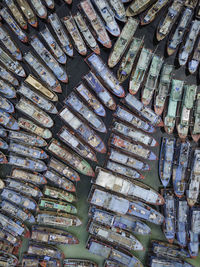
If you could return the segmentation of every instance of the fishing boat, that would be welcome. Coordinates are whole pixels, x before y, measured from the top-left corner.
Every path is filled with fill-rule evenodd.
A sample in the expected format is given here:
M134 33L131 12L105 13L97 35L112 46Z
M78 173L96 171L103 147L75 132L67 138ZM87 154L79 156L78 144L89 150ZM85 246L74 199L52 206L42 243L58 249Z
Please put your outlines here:
M0 244L1 252L5 253L4 252L8 253L12 255L17 255L18 252L20 247L20 244L17 245L19 246L15 245L15 246L6 240L1 239L0 242Z
M113 98L110 93L103 85L99 80L95 74L91 71L90 72L85 75L84 74L84 79L89 87L93 90L98 97L104 105L105 106L109 109L111 110L115 110L116 108L116 104Z
M51 257L32 255L27 254L23 254L22 262L22 266L25 267L41 266L44 265L49 266L47 265L54 267L61 267L61 263L60 260L55 259Z
M4 97L9 98L15 98L16 96L16 92L14 87L10 84L5 81L0 79L0 93L3 94ZM11 76L11 74L6 71L1 65L0 68L0 73L1 77L5 78L3 79L9 80L10 78L10 83L15 82L14 79L18 82L14 77L15 76Z
M101 44L107 48L111 48L112 44L110 39L107 33L103 23L92 5L90 0L84 0L80 2L80 5L86 16L96 34L97 38L97 39Z
M152 59L146 82L142 91L142 96L141 96L143 105L147 105L150 104L152 98L155 90L157 86L157 82L159 77L160 72L163 62L163 58L157 55L154 55Z
M18 119L18 123L20 127L21 128L26 129L24 130L31 132L29 133L33 133L33 134L38 136L38 138L41 137L45 139L48 139L52 137L52 134L50 130L45 128L43 128L37 125L31 121L23 118L22 117Z
M79 11L78 10L74 16L73 15L74 21L75 21L78 28L83 37L85 42L89 47L91 50L97 54L100 54L100 49L91 31L87 25L86 22L83 17Z
M21 241L19 237L16 237L11 234L5 230L1 227L0 228L0 238L1 240L5 240L11 244L15 246L17 246L21 245Z
M50 88L52 90L58 93L61 93L62 91L60 83L58 81L54 75L46 66L42 61L38 60L38 58L30 51L26 53L23 58L25 61L34 71L40 77L43 82L47 84Z
M109 90L115 95L122 98L123 96L124 98L125 94L123 87L122 87L117 79L111 71L99 56L93 53L92 54L88 56L86 61L91 68L96 74L99 79L100 77L100 79L107 88Z
M69 213L73 214L77 214L77 210L76 207L68 203L59 201L57 200L45 198L40 198L38 205L39 209L41 210L59 212Z
M17 3L24 15L28 21L29 24L34 27L37 28L38 24L37 18L34 12L27 1L25 0L17 0Z
M18 130L19 130L19 126L17 122L14 118L15 117L10 116L12 115L8 113L1 109L0 110L0 124L7 128L7 129Z
M64 258L64 254L62 253L60 249L59 249L54 246L52 246L44 244L39 244L32 241L33 242L29 242L27 253L30 255L40 256L44 256L46 258L50 257L53 258L60 260Z
M24 33L24 32L20 27L15 20L9 13L7 8L5 7L0 10L0 14L2 17L4 19L11 29L17 36L17 37L21 42L26 43L28 42L28 38L26 33ZM13 13L18 17L18 15L15 10Z
M64 101L64 103L77 113L79 117L80 115L80 118L86 121L93 129L103 133L106 133L107 131L106 127L102 120L92 111L88 108L74 92L71 92Z
M45 171L47 169L46 165L43 161L30 158L26 157L26 158L10 153L8 162L11 166L12 165L26 169L33 171L40 172Z
M63 121L73 129L77 135L78 135L88 144L96 151L101 153L105 153L106 152L106 148L105 145L99 136L88 126L66 107L59 113L59 115Z
M161 115L163 112L165 106L165 102L170 90L171 79L174 67L172 66L174 65L164 64L162 69L159 84L157 89L155 92L154 105L154 109L156 114Z
M188 245L189 252L191 257L194 258L196 258L198 256L199 250L199 240L198 238L200 230L199 228L200 222L200 211L199 207L194 207L196 208L192 208L191 213L190 225L189 234L190 241Z
M117 20L122 21L120 22L125 22L127 21L125 9L124 5L123 5L122 1L118 0L109 0L109 4L110 4L113 10L115 16Z
M159 173L160 179L164 187L167 187L170 181L172 173L172 169L174 154L175 142L177 141L173 138L171 138L163 137L161 146L159 162Z
M69 258L71 259L67 259L65 258L63 262L64 266L65 267L72 267L70 266L79 267L98 267L98 265L93 261L85 259L78 259L80 258L73 259Z
M139 51L143 45L143 39L140 39L133 37L130 45L127 52L126 52L122 58L120 65L117 72L117 76L118 80L122 83L123 82L127 79L130 74L137 55L139 52Z
M52 127L54 123L50 116L35 105L30 101L22 97L16 105L16 109L17 109L23 113L27 116L34 120L34 121L38 123L42 126L46 128L50 128Z
M164 116L164 128L166 132L166 133L170 134L173 133L175 125L176 120L176 116L178 104L179 100L180 102L182 98L182 93L183 89L184 81L180 80L172 79L171 92L169 98L168 104L168 108L166 112L166 116Z
M55 12L47 17L59 41L63 50L68 56L72 57L73 55L73 49L72 45L60 20L57 14Z
M192 56L191 55L191 59L188 63L188 69L191 74L194 74L197 70L199 65L200 59L200 38L198 38L198 41L195 48L194 47L194 52Z
M43 190L43 193L45 196L57 199L59 199L72 203L70 202L74 202L76 199L74 195L70 193L63 190L48 186L45 186Z
M195 142L199 142L198 141L200 137L200 108L199 110L200 104L200 93L197 93L196 96L195 104L194 105L193 112L194 120L193 127L191 127L191 132L190 130L192 138Z
M55 155L59 158L63 160L66 164L68 164L82 174L89 176L94 176L94 173L89 163L83 159L77 154L76 155L73 151L67 150L69 149L65 146L64 146L59 142L55 139L52 139L47 148L47 150Z
M13 102L11 102L5 98L1 96L0 97L0 106L1 110L2 110L9 113L13 113L14 111L14 107L12 103Z
M143 1L135 0L137 1L132 1L134 2L130 4L126 10L126 16L135 16L141 13L145 10L156 1L152 0L141 0Z
M8 163L8 161L5 155L0 151L0 164L4 164Z
M182 267L194 267L193 265L185 261L177 259L170 259L159 257L151 256L149 260L149 266L154 267L154 266L161 267L165 266L170 267L175 267L173 266Z
M0 264L3 266L10 266L12 267L17 266L19 262L17 257L15 255L8 253L2 251L1 253L0 251Z
M188 221L188 217L189 207L186 200L183 200L179 199L176 206L177 210L176 223L176 235L178 243L181 247L186 247L187 243L187 237Z
M133 70L130 77L129 84L129 92L134 95L135 94L137 93L143 82L145 75L150 64L150 62L152 58L152 50L143 47L140 54L136 67Z
M42 0L31 0L32 8L33 6L35 13L36 11L37 16L43 19L46 19L47 15L47 10L46 8L41 1Z
M7 150L8 148L8 144L7 144L5 140L4 142L4 140L0 138L0 149Z

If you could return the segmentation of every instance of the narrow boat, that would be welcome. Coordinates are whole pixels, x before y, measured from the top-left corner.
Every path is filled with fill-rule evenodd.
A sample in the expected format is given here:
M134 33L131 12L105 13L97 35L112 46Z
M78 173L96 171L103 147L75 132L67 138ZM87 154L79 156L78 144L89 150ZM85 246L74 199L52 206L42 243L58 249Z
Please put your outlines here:
M177 259L170 259L166 258L166 259L161 257L157 257L151 256L149 260L149 266L152 267L161 267L165 266L170 267L193 267L195 266L185 261Z
M188 7L192 9L196 8L197 6L197 4L198 0L187 0L184 2L184 6Z
M134 37L133 38L129 47L127 53L126 52L122 58L120 65L117 72L117 76L118 80L122 83L123 82L127 79L130 74L137 55L143 44L143 39L139 39Z
M40 198L38 205L39 209L41 210L59 212L64 212L74 214L78 213L76 207L72 205L65 202L62 202L57 200L45 198Z
M126 15L125 8L122 2L123 1L117 0L109 0L109 2L113 10L115 16L117 20L121 21L122 22L126 22L127 20Z
M0 109L4 111L9 113L13 113L14 111L14 105L11 103L13 102L11 102L5 98L1 96L0 97Z
M190 241L188 245L189 252L191 257L194 258L196 258L198 256L199 250L199 238L198 238L200 230L199 231L200 219L200 211L199 207L194 207L196 208L192 208L191 213L190 225L189 234Z
M27 253L30 255L40 256L44 256L46 260L46 258L51 257L60 260L64 258L64 255L61 250L57 248L54 246L52 246L44 244L38 244L34 242L29 242Z
M54 104L41 95L36 92L33 91L30 87L23 83L22 83L18 89L17 92L23 96L29 99L30 100L40 108L47 112L54 114L56 114L58 113L57 109Z
M77 259L79 258L73 259L67 259L65 258L63 262L64 266L65 267L72 267L70 266L79 267L98 267L98 264L97 264L93 261L85 259Z
M101 44L107 48L111 48L112 44L110 39L107 33L103 23L100 18L97 14L93 6L92 5L90 0L84 0L80 2L80 5L86 16L96 34L97 38L97 39Z
M0 149L7 150L8 148L8 144L7 144L5 140L4 142L4 140L0 138Z
M0 14L2 17L6 22L14 33L16 34L18 39L22 42L26 43L28 42L28 38L27 36L20 27L15 20L9 13L7 9L8 8L4 8L0 10ZM14 13L17 17L18 16L16 12L16 11L15 9Z
M35 106L32 102L22 97L16 105L16 109L17 109L33 120L38 123L42 126L46 128L50 128L52 127L54 123L50 116L39 108L40 107Z
M53 212L42 211L42 212L37 214L36 216L36 220L39 225L45 225L56 227L65 227L63 228L74 226L80 226L82 223L79 218L75 216L70 214Z
M18 85L18 83L17 79L13 78L15 77L13 76L8 72L1 66L0 67L0 73L1 77L5 80L1 80L0 78L0 93L3 94L4 97L9 98L14 98L16 97L16 93L15 89L12 85L7 82L8 81L11 83L15 83L15 85ZM6 79L7 81L5 81ZM9 80L10 78L10 81Z
M115 110L116 108L116 104L113 98L110 93L103 85L91 70L90 72L85 75L84 74L84 79L89 87L93 90L104 105L105 106L109 109L111 110Z
M26 157L26 158L12 154L11 152L9 155L9 159L8 163L11 165L12 165L26 169L33 171L36 171L41 172L46 170L47 168L44 162L43 161L29 158Z
M172 169L174 154L175 142L177 141L173 138L171 138L163 137L161 147L159 161L159 173L160 179L164 187L166 188L170 181L172 173Z
M64 122L68 125L88 144L96 151L101 153L105 153L106 151L106 147L105 145L99 136L88 126L75 115L66 107L59 113L59 115Z
M200 4L199 1L196 5L196 9L195 16L198 20L200 17ZM195 2L196 2L196 1L195 0ZM193 3L192 2L192 4L193 4Z
M109 228L92 221L88 227L88 232L96 238L98 238L102 241L108 242L109 244L121 247L128 250L140 251L144 250L144 248L142 244L131 234L123 230L115 228Z
M193 55L192 55L191 59L188 63L188 69L191 74L194 74L197 70L199 65L200 59L200 38L199 38L195 48L194 51Z
M24 208L20 208L16 205L14 205L18 203L12 203L6 200L3 200L0 205L1 206L1 210L7 213L13 217L17 219L19 219L26 223L35 223L35 218L28 210Z
M183 98L181 103L181 107L180 118L178 118L177 129L179 136L182 140L185 140L187 137L189 129L191 116L191 111L194 105L194 103L196 96L197 86L195 85L184 85L184 91Z
M0 239L3 240L1 239L5 240L11 244L15 246L17 246L21 245L21 241L19 237L16 237L11 234L5 230L1 227L0 228Z
M71 44L69 39L63 26L57 14L54 12L53 14L49 15L48 19L60 43L63 50L67 55L72 57L73 55L73 49L72 44Z
M142 91L142 97L141 95L142 101L142 103L145 105L149 105L152 99L155 89L156 89L159 76L160 72L163 62L163 58L157 55L154 55L152 59L152 60L149 71L148 73L146 82Z
M69 245L78 244L79 242L79 240L73 235L68 232L64 231L60 229L56 229L34 225L32 228L30 239L34 241L35 242L46 243L50 245Z
M104 133L108 132L107 131L106 127L102 120L92 111L88 108L74 92L71 92L63 102L78 114L79 117L80 115L80 118L86 121L94 130Z
M196 99L195 101L193 114L194 118L194 123L192 128L191 126L191 132L190 130L192 138L195 142L199 142L198 141L200 137L200 108L199 110L200 104L200 93L197 93L196 95Z
M47 44L50 51L54 56L59 63L64 64L66 63L67 59L66 55L63 51L59 44L58 43L55 39L54 37L47 26L45 26L40 32L40 34L43 38L46 43Z
M0 164L7 164L8 162L6 157L0 150Z
M41 1L42 0L32 0L30 1L32 5L32 8L33 6L35 13L36 11L37 16L43 19L46 19L47 15L47 10L46 8Z
M47 150L55 155L59 158L63 160L66 164L68 164L82 174L89 176L94 176L94 173L89 163L83 159L77 154L67 149L67 147L62 145L62 144L55 139L52 139L47 148Z
M76 199L74 195L63 190L58 189L53 187L47 186L45 186L43 190L44 195L51 198L59 199L72 203L70 202L74 202Z
M54 267L61 267L61 263L60 260L55 259L48 256L49 257L44 256L40 256L25 254L23 254L22 262L22 266L25 267L42 266L49 266L47 265Z
M173 133L175 125L176 120L176 116L178 104L179 100L180 102L182 98L182 93L183 89L184 81L180 80L172 79L171 92L169 98L168 104L168 108L164 115L166 114L166 116L164 116L164 128L166 132L166 133L170 134Z
M144 77L150 64L150 62L152 58L152 50L148 49L147 49L144 47L143 47L140 54L136 67L133 70L130 77L129 84L129 92L134 95L134 93L135 95L143 83Z
M181 247L186 247L187 243L187 235L188 223L188 219L189 207L186 200L181 200L179 199L176 206L177 210L176 223L176 235L178 243Z
M93 53L87 57L87 61L86 61L91 68L97 75L105 85L107 88L109 90L115 95L122 98L123 97L125 96L125 92L123 88L117 79L111 71L99 56Z
M135 16L143 12L144 11L151 5L156 1L152 0L146 0L138 1L140 0L136 0L134 1L130 4L126 10L126 16Z
M91 31L87 25L86 22L83 17L79 11L78 10L74 17L73 17L79 30L83 37L85 42L89 47L91 50L97 54L100 54L100 49Z
M54 9L55 5L55 4L54 0L44 0L44 1L48 8L53 9Z
M10 116L12 115L8 113L1 109L0 110L0 124L7 128L8 129L15 130L19 130L19 126L17 122L14 118L15 117Z
M7 137L7 130L1 126L0 127L0 137Z
M97 115L104 117L106 116L106 112L103 106L99 101L87 88L82 82L81 84L74 88L75 92L76 92L82 97L93 110L96 114Z
M154 107L155 113L159 115L160 116L163 112L165 106L165 102L170 90L171 76L172 78L173 69L174 69L173 65L165 64L164 64L162 69L159 83L158 87L155 93L154 103Z
M74 132L70 130L65 126L63 126L58 134L58 136L60 139L61 140L71 148L77 153L81 156L91 160L97 162L97 159L95 154L90 147L85 144L76 137Z
M47 68L45 64L44 64L40 61L38 59L30 50L29 52L25 54L23 58L25 61L43 81L45 83L50 87L50 89L58 93L61 93L62 91L60 83L58 81L52 72Z
M133 36L137 29L139 23L138 20L137 20L133 18L129 18L124 27L119 37L115 43L113 48L109 56L108 61L108 65L111 69L112 68L118 63L125 51L129 45L133 38ZM98 0L100 1L102 0Z
M18 265L19 263L18 259L15 255L8 253L4 252L0 252L0 264L3 266L9 266L13 267Z
M157 192L150 187L140 182L136 181L132 181L128 180L123 176L116 174L102 168L98 167L96 169L96 177L94 181L95 184L106 189L107 190L115 192L125 196L134 200L135 199L154 205L162 205L164 204L164 200L162 196Z
M27 1L25 0L16 0L17 2L17 3L22 11L24 15L28 21L29 24L34 27L37 28L38 24L37 18L34 12Z

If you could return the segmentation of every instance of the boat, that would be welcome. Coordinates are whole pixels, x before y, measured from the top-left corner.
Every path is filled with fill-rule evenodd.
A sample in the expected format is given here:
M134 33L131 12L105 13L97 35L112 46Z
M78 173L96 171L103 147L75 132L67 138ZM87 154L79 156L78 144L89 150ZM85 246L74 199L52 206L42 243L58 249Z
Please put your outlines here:
M18 120L19 127L24 129L32 134L37 135L39 141L39 137L40 138L48 139L52 137L52 134L50 130L45 128L43 128L37 125L31 121L23 118L21 116ZM43 141L45 145L45 143L47 141ZM27 134L28 136L28 133Z
M59 212L69 213L73 214L77 214L77 210L76 207L68 203L59 201L57 200L45 198L40 198L38 205L39 209L41 210Z
M33 6L34 10L38 17L43 18L41 19L46 19L47 17L47 10L46 8L41 1L42 0L31 0L32 8Z
M93 6L92 5L90 0L84 0L80 2L80 5L84 13L91 25L97 37L97 39L101 44L107 48L111 48L112 44L110 39L107 33L103 23L100 18L97 14Z
M89 195L89 200L91 204L91 205L95 205L99 207L118 214L119 215L130 215L149 222L153 223L157 225L161 225L163 223L164 219L163 215L158 212L149 206L141 202L137 201L130 201L126 198L120 197L117 195L106 192L99 189L95 189L91 188L91 194L93 190L93 194Z
M115 16L117 20L122 21L120 22L125 22L127 21L125 9L124 5L123 5L122 1L118 0L109 0L109 4L110 4L113 10Z
M184 6L188 7L192 9L194 9L198 6L197 5L198 0L187 0L184 2Z
M12 267L17 266L19 262L17 257L15 255L8 253L4 252L0 252L0 264L3 266L7 266Z
M76 199L74 195L70 193L63 190L48 186L45 186L43 190L43 194L48 197L58 199L59 199L72 203L70 202L74 202Z
M72 267L70 266L79 267L98 267L98 265L93 261L86 259L73 258L67 259L65 258L63 262L64 267Z
M169 7L167 13L165 14L164 15L160 21L160 22L157 28L156 37L158 41L160 41L162 40L168 35L180 14L183 8L183 1L181 0L173 0L173 1Z
M133 37L130 45L127 52L126 52L122 58L120 65L117 72L117 77L120 82L121 83L125 81L128 77L130 74L137 55L139 52L139 51L143 45L143 39L141 39Z
M182 98L182 93L183 89L184 81L175 79L172 79L171 92L169 98L168 104L168 108L165 113L164 120L164 128L166 132L166 133L170 134L173 133L175 125L176 120L176 116L178 104L179 100L180 102Z
M115 147L115 148L123 150L123 152L129 153L132 155L140 157L144 159L152 160L156 160L157 158L155 154L147 148L144 147L138 144L130 142L123 137L119 137L121 136L115 134L111 134L109 142L110 145Z
M166 188L170 181L172 173L173 162L174 154L175 142L176 142L175 138L171 138L163 137L160 151L159 164L159 173L160 179L164 187Z
M193 50L196 40L198 37L200 30L200 22L197 20L193 20L191 24L191 27L189 32L186 38L185 44L184 44L180 50L178 58L179 61L179 65L182 66L186 65L187 62L189 57Z
M157 86L157 84L161 68L163 64L163 58L157 55L154 55L151 62L150 68L148 73L146 82L142 91L142 97L141 95L142 101L142 103L145 105L149 105L151 101L155 90L156 90Z
M147 185L137 181L131 181L125 178L125 177L118 174L113 173L109 171L99 167L97 167L96 170L96 177L94 181L94 185L95 184L106 189L107 190L123 195L128 198L135 200L139 200L153 205L163 205L164 203L164 198L157 192Z
M59 158L61 159L67 164L74 168L79 172L82 174L89 176L94 176L94 173L90 165L87 161L83 159L77 154L76 154L72 151L68 150L68 148L55 139L51 139L51 141L48 146L47 149L47 150L55 155Z
M200 17L200 8L199 1L196 5L196 9L195 16L198 20ZM196 1L195 0L195 2L196 2ZM193 3L192 2L192 4L193 4Z
M80 118L86 121L94 130L104 133L108 132L107 131L106 127L102 120L92 111L88 108L74 92L71 92L63 102L78 114L79 117L80 115Z
M23 257L21 261L23 267L28 267L39 266L46 266L44 265L49 266L47 265L54 267L61 267L61 263L60 260L52 258L48 256L49 257L43 256L31 255L27 254L23 254Z
M98 115L104 117L106 116L106 112L103 106L99 101L87 88L82 82L81 84L74 88L74 91L80 95L83 100L92 108L96 115Z
M18 252L20 247L20 245L19 243L17 247L17 245L15 246L11 244L11 243L6 240L1 239L0 242L0 244L1 252L5 253L3 252L10 253L12 255L17 255Z
M5 155L0 151L0 164L7 164L8 162L8 161Z
M7 137L7 130L1 126L0 127L0 137L4 137L3 138Z
M46 66L42 61L38 60L38 58L30 51L26 53L23 58L25 61L34 71L41 79L41 80L49 86L49 88L55 92L60 93L62 92L61 86L60 84L52 72Z
M191 111L194 105L195 99L196 98L197 86L193 84L194 85L184 85L183 91L184 89L183 97L181 105L181 111L179 112L180 116L180 118L177 124L177 129L179 136L182 140L185 140L187 137L190 125L191 115Z
M105 145L99 136L88 126L66 107L64 107L59 114L59 115L64 122L73 129L76 134L78 135L88 144L96 151L101 153L105 153L106 152L106 148Z
M115 43L113 48L109 56L108 61L108 66L111 68L113 68L119 61L127 48L130 44L133 38L133 36L137 29L139 23L138 20L137 20L133 18L129 18L126 23L120 35Z
M35 105L30 101L22 97L16 105L16 109L23 113L27 116L34 120L34 121L38 123L42 126L46 128L51 128L54 124L54 123L50 116Z
M62 18L62 21L70 35L74 43L75 47L79 54L85 56L87 53L87 48L83 39L78 29L74 20L73 16L66 16Z
M36 225L33 225L32 228L30 239L34 241L34 242L45 243L49 244L50 245L69 245L78 244L79 242L79 240L73 235L68 232L58 229L48 228L50 227L44 227Z
M97 54L100 54L100 49L93 35L93 34L87 25L86 22L83 17L79 11L77 11L75 15L73 17L79 30L79 31L82 35L85 42L89 47L91 50Z
M44 244L39 244L32 241L33 242L29 242L28 247L27 253L30 255L39 256L45 257L45 259L48 259L48 257L53 258L60 260L64 258L64 254L62 253L60 249L59 249L54 246L52 246Z
M193 14L193 11L189 8L185 8L182 15L178 25L177 26L175 31L172 35L168 42L167 48L167 52L170 57L174 52L175 52L177 48L183 40L183 38L185 34L185 32L188 27Z
M115 110L116 108L116 104L113 98L110 93L103 85L99 80L95 74L91 71L84 75L84 79L89 87L93 90L98 97L104 105L105 106L109 109L111 110Z
M8 144L7 144L5 140L4 142L4 140L0 138L0 149L7 150L8 148Z
M152 0L146 0L138 1L140 0L136 0L134 1L130 4L126 10L126 16L135 16L143 12L144 11L151 5L156 1Z
M194 118L193 127L191 127L191 130L190 130L192 138L195 142L199 142L198 141L200 137L200 108L199 110L200 104L200 93L198 93L197 92L196 97L193 110L193 116Z
M70 5L70 3L71 5L73 0L64 0L65 2L66 3Z
M190 240L188 246L189 251L190 255L192 258L196 258L198 256L199 250L199 237L198 239L199 234L200 216L200 211L199 207L194 207L196 208L192 208L190 215L191 215L189 231L189 236Z
M38 24L38 21L36 16L34 12L27 1L25 0L17 0L17 3L24 15L28 21L29 24L33 27L37 28Z
M45 171L47 169L46 165L43 161L30 158L26 157L26 158L10 153L8 162L11 166L12 165L26 169L33 171L40 172Z
M10 116L12 115L8 113L1 109L0 110L0 124L4 126L5 128L13 130L19 130L19 126L17 122L14 117Z
M194 49L193 56L192 54L191 58L188 63L188 69L190 73L190 74L194 74L197 70L199 65L200 59L200 39L199 37L195 48Z
M153 55L151 50L144 47L142 49L136 66L133 70L130 76L129 85L129 92L134 95L135 94L137 93L142 84L146 73Z
M94 53L93 53L87 57L86 61L87 63L90 67L96 74L99 79L100 77L100 79L107 88L110 91L115 95L121 98L125 96L125 92L123 88L117 79L111 71L99 56Z
M47 17L59 41L63 50L66 54L67 55L71 57L73 56L73 49L72 45L60 20L57 14L55 12Z
M6 82L8 81L4 81L10 79L10 83L15 83L15 79L18 82L14 77L1 66L0 67L0 73L1 77L3 77L6 80L2 80L0 78L0 92L4 97L9 98L14 98L16 97L16 93L15 88L10 84Z
M2 17L4 19L11 29L17 36L17 37L21 42L26 43L28 42L28 38L26 33L24 33L24 32L20 27L15 20L9 13L7 8L5 7L0 10L0 14ZM16 12L15 14L16 10L14 10L14 15L18 17L18 15Z
M2 110L9 113L13 113L14 111L14 105L11 103L13 102L11 102L5 98L1 96L0 97L0 106L1 110Z
M61 140L67 145L71 148L77 153L81 156L91 160L97 162L97 159L95 154L91 148L78 139L75 135L75 133L65 126L63 126L59 132L58 135L59 139Z
M149 266L154 267L154 266L159 267L167 266L168 267L175 267L173 266L182 267L193 267L195 266L185 261L177 259L170 259L159 257L151 256L149 260Z
M154 106L154 112L160 116L163 112L165 106L165 102L170 90L171 79L174 67L172 66L174 65L164 64L163 63L163 67L161 73L160 79L157 90L155 91Z
M144 236L151 234L151 228L141 221L136 218L124 215L117 215L113 213L102 210L93 206L89 208L89 213L92 217L93 221L106 226L107 227L114 229L121 229L128 232L139 235L146 235Z
M189 207L186 200L183 200L179 199L176 206L177 210L176 223L176 235L178 243L181 247L186 247L188 242L187 229L188 231L188 219Z
M79 218L75 216L70 214L53 212L47 211L43 211L39 213L37 213L36 218L37 223L40 225L45 225L56 227L65 227L63 228L74 226L80 226L82 223Z
M107 260L107 258L104 262L104 267L123 267L124 265L112 260Z
M0 228L0 240L5 240L11 244L15 246L17 246L21 245L21 241L19 237L16 237L11 234L5 230L1 227Z
M168 4L168 0L157 0L149 10L144 14L142 19L140 23L141 23L142 27L144 25L146 25L150 23L155 19L158 14L163 8L164 7Z

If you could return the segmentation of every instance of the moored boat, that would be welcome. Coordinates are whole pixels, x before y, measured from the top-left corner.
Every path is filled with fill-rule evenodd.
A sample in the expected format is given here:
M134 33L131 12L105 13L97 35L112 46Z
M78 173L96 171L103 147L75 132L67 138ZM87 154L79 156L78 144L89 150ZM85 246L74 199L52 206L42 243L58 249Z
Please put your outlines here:
M64 255L60 249L59 249L54 246L52 246L44 244L40 244L33 242L29 242L27 253L30 255L42 256L46 257L44 258L51 257L60 260L64 258Z
M14 105L11 103L13 102L11 102L5 98L1 96L0 97L0 108L6 112L11 113L15 112L14 111Z
M38 205L39 209L41 210L59 212L69 213L73 214L77 214L77 208L74 206L68 203L59 201L57 200L45 198L40 198Z
M190 61L188 63L188 69L191 74L193 74L197 71L200 61L200 38L198 38L198 41L195 48L194 47L194 52L192 56L191 57Z
M0 228L0 239L3 240L1 239L5 240L11 244L15 246L17 246L21 245L21 241L19 237L16 237L5 230L1 227Z
M28 21L31 26L36 27L38 26L38 23L37 18L34 12L27 1L25 0L16 0L18 4L24 15Z
M19 130L19 126L17 122L14 118L15 117L10 116L12 115L8 113L1 109L0 110L0 124L4 126L5 128L13 130Z
M6 81L0 79L0 93L7 98L15 98L16 96L16 92L14 87ZM18 84L18 81L8 72L1 66L0 67L0 74L2 78L3 76L3 79L7 80L11 83L15 83L16 86L15 80Z
M74 202L76 199L74 195L63 190L58 189L53 187L47 186L45 186L43 190L43 193L45 196L57 199L59 199L72 203L70 202Z
M4 164L8 163L8 161L5 155L0 151L0 164Z
M65 267L72 267L70 266L79 267L97 267L98 265L93 261L85 259L73 258L67 259L65 258L63 262L64 266Z
M21 261L23 267L31 267L36 266L49 265L53 267L61 267L61 263L60 260L52 258L53 257L39 256L35 255L23 254L23 257Z
M152 267L164 267L162 266L173 267L175 266L180 267L193 267L195 266L185 261L178 259L170 259L159 257L151 256L149 260L149 266Z
M0 149L7 150L8 148L8 144L7 144L5 140L4 142L4 140L0 138Z
M200 107L199 109L200 105L200 93L197 93L196 96L196 98L193 110L194 110L193 113L194 119L193 126L191 128L190 132L192 137L195 142L199 142L198 141L200 137Z
M0 127L0 137L7 137L7 130L1 126Z
M196 8L197 6L197 4L198 0L187 0L184 2L184 6L188 7L192 9Z
M9 266L13 267L18 265L19 262L18 258L14 255L9 253L4 252L0 252L0 264L3 266Z
M134 2L129 5L126 11L126 16L135 16L139 14L149 7L150 5L154 3L154 0L146 0L138 1L140 0L135 0Z
M125 8L122 2L123 1L117 0L109 0L109 2L113 10L114 14L116 18L117 19L122 22L126 22L127 20L126 15Z
M37 16L43 19L46 19L47 15L47 10L46 8L41 1L42 0L31 0L31 3L33 7L35 12L36 12Z
M190 241L188 245L189 252L191 257L194 258L195 258L198 256L199 250L199 235L200 231L199 227L200 223L200 211L199 207L193 207L190 214L191 215L189 231L189 235Z
M176 235L178 243L181 247L186 247L187 243L188 243L187 239L188 239L187 233L188 227L188 219L189 207L186 200L183 200L179 199L176 206L177 210L176 223Z

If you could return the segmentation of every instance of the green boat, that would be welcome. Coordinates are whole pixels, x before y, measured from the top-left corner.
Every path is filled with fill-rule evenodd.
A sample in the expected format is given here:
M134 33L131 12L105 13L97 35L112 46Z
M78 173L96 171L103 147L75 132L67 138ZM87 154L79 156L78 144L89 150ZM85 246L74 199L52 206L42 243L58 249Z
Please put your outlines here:
M192 128L191 129L191 133L192 137L195 142L199 142L198 141L200 137L200 93L198 93L196 97L196 99L194 111L194 124Z
M176 117L178 102L181 101L182 97L182 93L183 89L184 81L180 80L172 79L172 85L171 92L170 94L168 107L167 114L164 119L164 128L166 132L166 133L170 134L173 132L175 125Z
M43 190L44 195L48 197L56 199L60 199L71 203L72 202L76 200L75 196L72 194L68 192L54 187L46 186L45 186Z
M58 212L64 212L73 214L77 214L77 208L72 205L65 202L61 202L56 200L45 198L40 198L39 203L39 209L42 210L49 211L47 210Z

